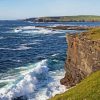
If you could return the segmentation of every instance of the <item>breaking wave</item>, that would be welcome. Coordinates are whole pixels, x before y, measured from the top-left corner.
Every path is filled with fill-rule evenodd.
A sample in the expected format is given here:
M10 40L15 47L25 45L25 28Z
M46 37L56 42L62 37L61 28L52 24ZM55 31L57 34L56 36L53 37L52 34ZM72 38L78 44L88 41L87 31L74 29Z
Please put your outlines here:
M56 72L49 71L49 69L47 63L47 59L46 59L44 60L43 60L37 63L28 65L27 67L21 67L16 69L22 70L18 73L18 75L16 80L15 82L12 78L12 80L9 84L4 87L0 89L0 100L10 100L14 98L21 97L19 96L24 96L28 98L30 100L30 99L33 100L46 100L55 95L56 94L60 93L65 91L65 87L60 85L60 80L63 76L64 72L60 70L54 71ZM8 82L10 79L7 81ZM44 87L45 86L47 87ZM37 91L39 92L36 92Z
M26 95L26 96L30 93L34 92L36 88L36 84L38 83L38 80L36 76L42 74L46 74L48 70L48 69L46 65L46 60L42 60L42 61L34 65L30 65L29 68L29 69L21 71L20 73L20 77L14 82L11 84L10 84L4 88L0 90L1 95L0 96L1 99L3 100L10 99L12 98L21 96Z
M38 34L36 33L41 34L48 34L53 33L51 34L56 33L62 33L62 31L60 31L49 29L39 27L31 26L26 26L24 27L18 27L14 29L14 32L17 33L31 33Z

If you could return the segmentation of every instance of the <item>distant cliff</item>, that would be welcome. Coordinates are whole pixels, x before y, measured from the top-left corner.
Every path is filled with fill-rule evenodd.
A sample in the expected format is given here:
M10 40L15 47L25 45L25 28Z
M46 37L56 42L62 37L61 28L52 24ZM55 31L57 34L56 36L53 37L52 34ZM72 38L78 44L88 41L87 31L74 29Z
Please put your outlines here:
M65 85L69 87L76 85L78 83L87 76L92 73L98 70L100 70L100 28L95 28L91 30L90 31L79 34L67 34L68 50L67 55L67 59L65 64L65 68L66 72L65 77L61 80L61 84Z
M78 16L63 16L49 17L44 17L30 18L24 19L24 21L28 21L37 22L100 22L100 16L86 15L82 15Z

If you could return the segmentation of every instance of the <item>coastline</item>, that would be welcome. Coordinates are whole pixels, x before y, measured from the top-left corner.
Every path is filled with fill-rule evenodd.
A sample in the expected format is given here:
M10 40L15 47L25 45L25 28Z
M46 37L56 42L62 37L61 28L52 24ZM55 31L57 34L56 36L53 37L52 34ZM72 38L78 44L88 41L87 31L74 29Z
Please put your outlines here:
M66 73L64 78L62 79L61 80L61 84L66 86L66 87L70 89L65 93L55 96L54 99L53 98L49 100L52 100L69 100L69 97L66 96L68 96L67 93L68 92L68 94L70 90L73 90L74 92L74 89L71 89L72 87L75 88L77 86L78 88L77 84L81 84L81 81L85 81L83 80L85 79L92 74L94 74L98 71L100 70L100 61L99 63L100 55L100 36L99 31L100 33L100 27L96 27L92 29L88 29L90 30L88 32L84 32L80 34L67 34L68 50L67 58L65 62L65 69ZM73 98L75 99L73 100L79 100L77 99ZM64 96L67 98L65 99L64 98ZM74 95L70 95L70 97L72 96ZM91 89L90 93L92 91ZM90 99L93 100L95 99ZM98 76L100 76L99 74ZM63 96L63 94L65 95ZM84 99L83 97L82 99Z
M68 24L57 24L55 23L47 25L49 23L37 24L31 23L33 24L27 23L25 22L25 26L21 25L24 23L20 24L20 28L19 26L14 27L9 33L16 38L12 41L16 40L17 36L19 39L19 34L22 41L23 39L27 40L20 43L19 42L19 46L13 45L16 48L1 48L1 50L9 51L17 53L18 52L22 52L26 54L28 54L28 56L23 56L23 59L31 58L24 62L26 66L25 67L24 65L14 68L14 74L18 75L18 77L17 75L18 81L16 81L16 77L15 76L15 81L12 85L12 81L11 84L8 86L4 87L4 91L6 91L8 88L9 93L7 92L3 93L2 89L1 91L0 98L5 99L3 100L10 98L15 100L18 99L27 99L34 98L32 99L39 100L46 100L56 95L57 94L63 93L66 89L65 85L61 85L60 83L60 79L64 77L65 72L64 68L64 64L66 55L66 50L67 46L69 48L66 42L66 40L70 40L69 38L71 38L71 42L69 41L69 43L74 44L70 46L75 49L74 54L73 53L72 51L71 55L74 56L77 52L76 44L77 38L76 40L75 36L78 36L74 33L87 32L91 27L82 26L82 22L79 26L79 27L74 25L68 26L66 25ZM27 61L32 61L32 60L34 57L35 56L30 56L31 52L33 55L37 53L36 57L35 58L36 62L30 64L29 65ZM21 60L23 60L18 58L17 62L14 64L17 65ZM67 86L67 87L70 91L72 87L73 85L71 86ZM68 39L66 39L66 37L65 35L67 31L69 35L67 35ZM1 38L2 41L6 38L2 37ZM8 38L8 33L6 34L5 34ZM76 59L78 57L73 57L74 60L74 58ZM9 77L12 74L9 73ZM3 82L7 80L1 80ZM75 60L74 63L78 61L76 60ZM6 68L10 67L11 66L7 66ZM38 50L38 52L33 49ZM42 25L42 27L40 26L38 25ZM25 38L23 38L24 36L25 34ZM41 49L43 52L41 53ZM11 61L15 61L14 59ZM43 54L41 55L37 55L40 54ZM27 62L27 65L26 65L26 61ZM14 25L10 26L13 27L13 26ZM20 42L20 41L21 40L17 41ZM98 49L97 46L96 49ZM9 59L8 62L10 62ZM66 66L65 69L67 69ZM65 78L64 82L66 80ZM15 21L15 23L14 26L16 23ZM92 26L94 23L91 25ZM27 41L30 40L32 41ZM45 54L46 51L46 56ZM63 69L63 70L59 70L62 69ZM20 76L19 74L20 72ZM31 96L32 93L32 97Z

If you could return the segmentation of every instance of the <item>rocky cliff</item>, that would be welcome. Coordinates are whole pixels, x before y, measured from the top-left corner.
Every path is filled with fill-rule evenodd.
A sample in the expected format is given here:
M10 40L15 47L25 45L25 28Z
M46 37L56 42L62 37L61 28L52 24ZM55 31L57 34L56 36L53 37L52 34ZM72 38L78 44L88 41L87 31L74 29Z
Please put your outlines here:
M73 86L80 82L83 79L90 74L95 71L100 70L100 28L96 28L91 30L90 31L79 34L67 34L67 40L68 46L67 55L67 59L65 63L65 68L66 72L65 77L61 80L61 84L65 85L69 87Z

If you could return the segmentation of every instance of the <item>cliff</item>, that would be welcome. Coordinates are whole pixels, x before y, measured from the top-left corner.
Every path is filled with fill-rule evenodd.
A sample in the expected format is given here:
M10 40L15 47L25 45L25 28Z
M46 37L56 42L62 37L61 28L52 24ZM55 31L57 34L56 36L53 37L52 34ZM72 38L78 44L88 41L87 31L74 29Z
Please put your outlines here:
M61 84L66 85L68 87L70 87L75 86L64 93L56 95L56 96L50 99L51 100L99 100L100 98L100 27L96 27L98 28L94 28L86 32L79 34L67 34L67 44L68 42L67 58L65 64L65 68L66 72L65 77L61 80Z
M76 85L78 83L87 76L94 72L98 70L100 70L100 28L95 28L91 30L90 30L87 32L86 32L79 34L67 34L67 40L68 46L67 59L65 63L65 68L66 72L65 77L61 80L61 84L66 85L68 87L70 87Z

